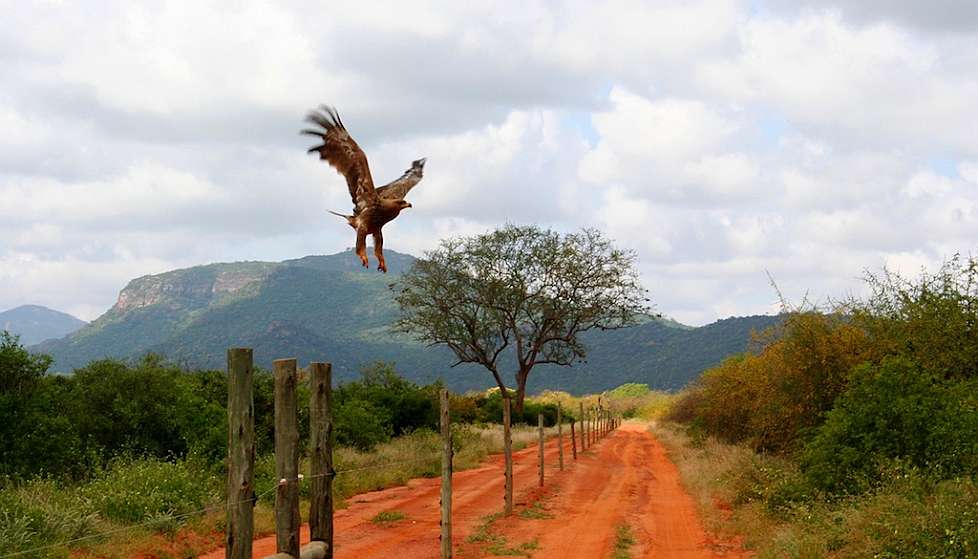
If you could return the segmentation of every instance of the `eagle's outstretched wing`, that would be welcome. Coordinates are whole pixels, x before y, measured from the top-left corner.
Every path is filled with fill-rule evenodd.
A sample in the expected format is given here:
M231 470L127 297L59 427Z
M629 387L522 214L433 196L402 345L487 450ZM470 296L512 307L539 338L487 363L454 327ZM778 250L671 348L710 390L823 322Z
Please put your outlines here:
M403 199L414 186L418 184L423 177L423 171L426 159L425 157L412 162L412 165L402 176L388 184L380 187L376 189L377 196L382 199Z
M366 156L362 150L348 133L335 109L324 105L320 109L327 114L312 111L306 116L306 121L319 125L324 130L303 129L301 133L317 136L323 140L323 144L309 149L307 153L318 152L321 159L326 161L346 178L352 201L359 211L365 205L371 204L377 199Z

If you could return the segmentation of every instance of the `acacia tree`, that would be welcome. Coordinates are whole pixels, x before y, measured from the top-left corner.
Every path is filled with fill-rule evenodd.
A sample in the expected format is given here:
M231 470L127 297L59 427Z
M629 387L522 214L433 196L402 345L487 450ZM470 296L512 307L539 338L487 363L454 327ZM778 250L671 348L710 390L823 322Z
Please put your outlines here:
M505 399L511 397L503 379L507 361L512 361L516 387L515 412L522 415L527 380L533 367L542 364L569 366L586 358L586 349L579 339L580 333L593 329L616 329L634 324L639 316L647 310L645 294L634 267L635 253L618 249L595 228L564 235L534 226L509 225L487 234L443 240L438 248L417 261L392 288L402 313L395 325L397 330L410 334L431 345L446 345L458 358L453 367L463 363L479 363L491 372Z

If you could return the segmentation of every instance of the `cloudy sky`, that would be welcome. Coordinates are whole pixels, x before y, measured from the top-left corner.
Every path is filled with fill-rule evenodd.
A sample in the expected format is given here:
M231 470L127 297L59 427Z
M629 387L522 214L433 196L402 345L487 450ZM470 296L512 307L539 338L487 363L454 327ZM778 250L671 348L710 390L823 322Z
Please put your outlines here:
M978 3L962 0L743 1L615 2L503 2L468 8L461 2L385 3L295 2L0 2L0 285L0 310L26 303L44 304L91 320L106 310L133 277L214 261L271 260L337 252L353 245L352 231L324 210L349 208L343 178L305 152L311 140L297 134L306 111L325 101L338 107L348 128L368 154L376 182L394 179L417 157L428 156L426 178L410 197L415 206L385 229L387 248L419 254L445 236L476 233L504 223L535 222L564 231L595 226L638 254L639 269L659 311L693 325L729 316L771 312L777 300L766 271L789 298L838 296L859 291L862 272L886 266L911 273L957 252L975 253L978 233Z

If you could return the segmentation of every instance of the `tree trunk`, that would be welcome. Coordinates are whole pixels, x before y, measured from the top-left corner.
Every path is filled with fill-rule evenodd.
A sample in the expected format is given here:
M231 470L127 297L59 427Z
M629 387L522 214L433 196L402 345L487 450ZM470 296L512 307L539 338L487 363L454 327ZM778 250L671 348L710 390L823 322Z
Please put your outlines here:
M524 402L526 391L526 386L529 370L521 371L516 374L517 388L514 408L514 412L518 418L522 419L524 408Z

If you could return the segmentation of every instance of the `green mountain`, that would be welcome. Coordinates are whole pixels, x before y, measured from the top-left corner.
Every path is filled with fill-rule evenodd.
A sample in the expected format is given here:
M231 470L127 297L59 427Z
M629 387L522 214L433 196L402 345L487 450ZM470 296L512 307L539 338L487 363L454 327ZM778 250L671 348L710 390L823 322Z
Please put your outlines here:
M20 337L21 344L30 345L54 338L60 338L81 328L88 323L69 314L38 305L23 305L0 313L0 330L5 330Z
M105 314L65 339L47 341L33 348L54 356L55 370L67 371L103 357L134 358L149 352L163 353L170 359L192 367L223 368L227 347L254 347L256 363L267 368L276 358L295 357L302 363L319 360L332 362L337 381L355 379L361 366L378 360L393 362L401 374L420 383L442 378L455 390L482 389L492 385L491 375L480 367L465 365L449 369L454 360L448 349L427 347L387 331L397 311L388 286L414 261L414 257L387 250L388 275L364 269L350 252L278 262L246 262L211 264L134 279L122 290L116 304ZM655 388L676 389L725 357L744 350L752 329L760 330L776 322L776 316L730 318L697 329L668 320L652 320L626 330L586 333L590 353L588 362L571 368L547 366L535 370L530 379L530 389L554 388L580 393L598 391L629 382L644 382Z

